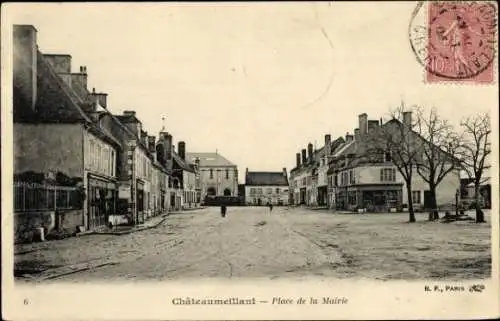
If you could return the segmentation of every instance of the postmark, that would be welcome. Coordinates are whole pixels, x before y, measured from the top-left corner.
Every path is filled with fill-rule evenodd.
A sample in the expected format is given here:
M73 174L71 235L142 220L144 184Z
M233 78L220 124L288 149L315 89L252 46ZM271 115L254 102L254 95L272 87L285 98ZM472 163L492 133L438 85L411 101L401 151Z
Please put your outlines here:
M464 81L480 83L494 83L494 70L496 58L497 8L493 2L456 2L419 2L412 14L409 26L409 37L411 47L419 63L425 68L425 81L430 83L452 81Z

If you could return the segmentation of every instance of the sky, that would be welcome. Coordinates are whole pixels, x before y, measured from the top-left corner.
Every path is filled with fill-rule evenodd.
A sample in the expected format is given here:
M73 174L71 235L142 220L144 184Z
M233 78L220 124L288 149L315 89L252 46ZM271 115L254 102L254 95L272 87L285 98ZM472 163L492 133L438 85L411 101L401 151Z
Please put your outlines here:
M246 167L251 171L281 171L284 166L289 170L295 166L295 155L310 142L321 148L325 134L332 134L332 140L357 128L359 114L367 112L369 119L379 119L402 102L435 108L453 123L458 124L461 118L497 108L499 85L447 84L429 84L424 82L424 71L411 49L408 37L408 25L415 2L377 3L289 3L125 4L71 3L57 4L10 4L7 10L10 23L34 25L38 32L38 48L44 53L71 54L74 72L82 65L87 66L89 89L108 93L108 108L115 113L134 109L150 135L157 135L163 125L173 136L174 142L185 141L187 152L218 152L238 166L242 184Z

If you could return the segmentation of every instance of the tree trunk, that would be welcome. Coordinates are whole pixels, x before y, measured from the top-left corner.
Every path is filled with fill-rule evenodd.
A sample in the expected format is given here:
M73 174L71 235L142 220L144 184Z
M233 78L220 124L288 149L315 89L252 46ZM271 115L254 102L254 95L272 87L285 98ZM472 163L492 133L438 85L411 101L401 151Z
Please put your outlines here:
M436 187L434 186L429 186L430 188L430 206L431 208L429 214L429 220L431 221L438 220L439 218L439 214L437 206L436 193Z
M408 206L409 218L409 222L412 223L416 221L413 206L412 195L411 182L410 180L410 182L406 182L408 199Z
M484 215L484 214L481 208L480 199L480 186L478 181L476 181L475 184L475 201L476 219L476 223L481 223L485 222Z

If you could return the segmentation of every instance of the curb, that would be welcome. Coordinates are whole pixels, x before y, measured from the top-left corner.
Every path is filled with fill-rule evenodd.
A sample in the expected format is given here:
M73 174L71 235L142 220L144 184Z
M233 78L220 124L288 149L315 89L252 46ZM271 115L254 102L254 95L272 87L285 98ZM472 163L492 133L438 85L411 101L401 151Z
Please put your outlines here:
M150 229L154 228L158 226L164 222L171 213L167 213L169 214L164 214L161 220L154 224L149 226L145 226L136 228L131 228L130 230L120 231L102 231L104 232L96 231L90 231L77 234L77 236L96 235L124 235L133 233Z

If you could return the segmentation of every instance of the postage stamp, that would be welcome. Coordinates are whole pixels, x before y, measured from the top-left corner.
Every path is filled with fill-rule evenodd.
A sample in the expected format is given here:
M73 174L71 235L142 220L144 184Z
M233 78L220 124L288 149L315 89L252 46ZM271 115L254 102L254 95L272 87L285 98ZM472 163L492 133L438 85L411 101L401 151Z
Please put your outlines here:
M497 23L496 18L497 8L493 2L461 2L419 2L413 13L409 28L410 43L418 61L425 67L425 81L429 83L444 82L469 82L485 84L492 84L495 78L494 74L496 51Z

